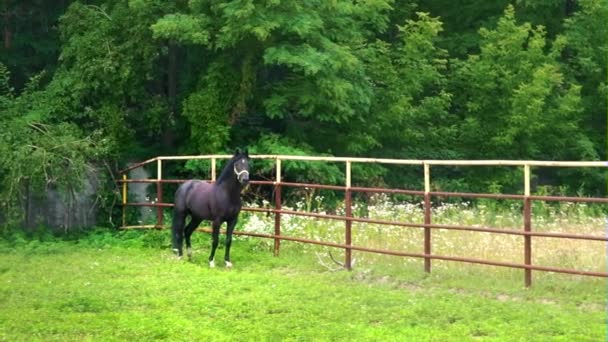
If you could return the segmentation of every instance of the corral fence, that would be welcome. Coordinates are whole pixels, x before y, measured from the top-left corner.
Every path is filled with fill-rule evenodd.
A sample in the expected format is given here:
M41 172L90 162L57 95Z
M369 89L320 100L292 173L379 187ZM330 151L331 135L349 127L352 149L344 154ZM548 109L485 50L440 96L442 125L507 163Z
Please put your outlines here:
M274 186L274 208L242 208L246 211L274 214L274 234L268 234L245 232L235 232L235 234L274 239L274 254L278 256L282 240L301 242L344 249L345 253L344 268L351 269L352 262L352 251L358 251L396 256L420 258L424 259L424 271L430 272L433 259L514 268L524 270L524 280L527 287L532 284L532 271L552 272L599 277L608 277L608 273L542 266L532 264L532 237L539 237L599 241L608 242L607 236L559 233L555 232L535 232L532 228L532 201L557 201L599 203L608 203L608 198L530 195L531 167L575 167L579 168L608 167L608 162L542 161L483 160L413 160L273 155L251 155L251 159L275 160L275 179L271 181L250 181L254 185ZM123 210L122 229L152 228L163 229L163 207L173 207L173 203L163 203L163 183L181 183L187 180L163 179L163 166L165 162L191 160L211 160L211 182L216 180L216 160L230 159L232 155L201 155L199 156L168 156L158 157L133 165L121 171L122 177L118 182L122 184L122 202ZM523 227L519 229L504 229L485 227L432 223L431 199L438 196L445 197L474 198L519 200L523 202ZM523 172L524 195L457 192L431 191L431 166L496 166L521 168ZM523 263L517 263L432 254L432 231L435 229L467 231L523 236L522 247ZM353 192L400 194L423 197L424 223L403 222L356 217L352 215L352 196ZM361 187L351 186L351 169L353 163L370 163L421 166L424 178L424 190L415 190ZM414 253L352 245L352 222L424 229L424 253ZM344 192L344 215L337 215L282 209L281 191L283 187L335 190ZM282 181L282 161L315 161L344 163L346 179L344 186L286 182ZM345 221L344 243L338 243L287 236L281 234L281 215L296 215ZM157 208L157 220L155 225L127 225L125 214L127 206L148 206ZM156 202L127 202L128 183L156 183ZM127 175L130 170L155 163L157 170L156 179L128 179ZM207 228L201 231L210 232Z

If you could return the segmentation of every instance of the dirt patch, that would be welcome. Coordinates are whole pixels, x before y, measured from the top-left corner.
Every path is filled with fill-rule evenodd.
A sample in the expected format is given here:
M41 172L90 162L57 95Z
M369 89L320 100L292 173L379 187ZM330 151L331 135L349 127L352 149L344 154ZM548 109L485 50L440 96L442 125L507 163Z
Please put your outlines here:
M586 312L596 312L601 311L608 310L608 308L606 304L596 303L582 303L577 306L583 311Z

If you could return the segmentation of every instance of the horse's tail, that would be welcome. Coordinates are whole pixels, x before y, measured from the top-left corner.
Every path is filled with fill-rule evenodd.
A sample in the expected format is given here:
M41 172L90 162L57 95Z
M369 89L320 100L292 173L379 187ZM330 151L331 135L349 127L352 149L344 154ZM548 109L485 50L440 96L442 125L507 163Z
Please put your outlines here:
M187 211L187 204L186 202L187 194L192 186L192 181L188 181L181 185L180 185L176 191L175 196L173 212L172 229L172 247L174 251L176 251L179 256L181 256L183 243L186 213Z

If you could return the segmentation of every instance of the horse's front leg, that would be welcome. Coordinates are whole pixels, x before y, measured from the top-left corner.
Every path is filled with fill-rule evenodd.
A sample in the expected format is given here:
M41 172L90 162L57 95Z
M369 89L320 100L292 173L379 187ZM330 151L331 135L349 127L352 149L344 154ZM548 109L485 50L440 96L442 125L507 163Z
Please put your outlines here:
M226 241L225 246L226 244L225 257L225 261L226 267L231 268L232 264L230 260L230 251L232 240L232 238L233 232L237 222L237 217L236 217L228 221L227 222L227 232Z
M222 222L218 219L212 221L212 246L211 253L209 257L209 265L211 268L215 267L214 260L215 253L219 243L219 235L220 227Z

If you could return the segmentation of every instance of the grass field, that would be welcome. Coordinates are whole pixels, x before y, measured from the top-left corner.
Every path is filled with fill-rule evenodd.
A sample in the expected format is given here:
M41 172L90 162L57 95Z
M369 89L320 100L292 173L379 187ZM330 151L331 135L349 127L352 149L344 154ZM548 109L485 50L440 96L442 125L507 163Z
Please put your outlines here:
M543 275L531 290L522 288L521 272L495 272L493 267L471 266L466 272L440 268L426 276L418 265L397 257L377 268L360 267L351 272L329 272L300 244L284 243L281 257L272 257L267 244L257 239L238 239L233 245L234 269L209 269L206 264L209 242L207 234L196 234L194 242L196 256L192 262L174 260L169 251L167 231L132 232L98 232L70 241L58 241L48 236L32 240L14 236L0 243L0 340L13 341L89 340L94 341L117 340L245 340L281 341L285 340L440 341L490 340L495 341L604 341L606 337L606 280L556 275Z

